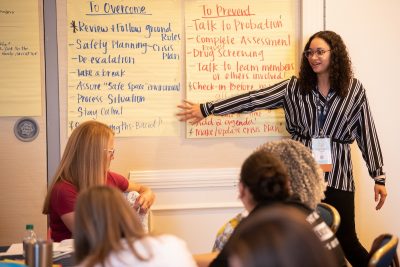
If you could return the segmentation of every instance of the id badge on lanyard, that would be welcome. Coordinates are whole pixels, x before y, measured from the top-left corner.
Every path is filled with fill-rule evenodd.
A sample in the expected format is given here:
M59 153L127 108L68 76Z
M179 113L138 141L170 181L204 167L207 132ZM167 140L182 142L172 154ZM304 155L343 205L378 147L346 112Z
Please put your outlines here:
M331 172L332 170L331 138L324 136L322 129L329 109L329 103L330 93L328 93L327 100L323 109L320 103L319 93L317 95L318 110L317 108L318 115L318 129L320 129L319 136L311 138L311 143L312 153L314 158L320 166L324 172Z
M332 171L332 164L331 143L331 138L327 137L315 137L311 139L312 143L311 145L312 149L312 153L314 158L321 167L324 172L328 172Z

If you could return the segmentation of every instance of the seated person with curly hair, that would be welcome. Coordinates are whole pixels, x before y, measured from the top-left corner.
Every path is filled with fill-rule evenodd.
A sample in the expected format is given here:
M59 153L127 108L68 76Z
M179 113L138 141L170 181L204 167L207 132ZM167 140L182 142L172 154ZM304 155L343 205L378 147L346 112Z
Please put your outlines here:
M328 250L331 250L338 262L338 266L346 266L346 262L340 245L333 232L319 216L314 210L324 196L325 182L320 168L313 158L311 152L303 145L299 142L288 139L266 143L255 152L243 163L240 176L239 189L239 196L250 216L260 207L264 207L276 203L281 203L292 206L308 215L306 219L313 227L314 231ZM210 266L227 266L227 260L221 238L217 238L221 250L217 257L212 261ZM210 260L216 254L208 254L204 255L197 255L196 258L201 265ZM229 237L232 233L228 232L223 233L229 243ZM277 159L279 164L275 165L273 159ZM287 176L287 180L283 181L282 175Z

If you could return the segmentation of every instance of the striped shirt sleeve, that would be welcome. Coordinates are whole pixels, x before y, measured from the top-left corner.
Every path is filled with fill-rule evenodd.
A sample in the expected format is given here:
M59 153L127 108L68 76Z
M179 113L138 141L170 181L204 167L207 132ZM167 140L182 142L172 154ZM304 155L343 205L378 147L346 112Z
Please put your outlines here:
M292 139L299 141L310 148L312 136L327 136L331 138L332 148L333 170L325 175L328 186L346 191L354 191L354 182L351 158L350 144L356 140L367 166L369 173L373 178L384 175L382 155L374 123L363 86L357 79L353 78L351 82L348 94L344 97L334 94L328 102L329 106L328 114L323 125L319 125L317 108L324 105L323 100L315 90L308 93L301 93L296 76L266 88L239 95L223 100L201 104L200 107L204 117L211 115L222 115L236 113L246 113L262 109L271 109L283 107L286 121L286 129L291 135Z
M365 92L366 91L362 88L364 93L361 100L360 105L360 111L357 120L358 127L355 133L356 140L359 147L362 153L363 159L365 160L369 173L372 178L382 175L384 175L383 168L383 160L378 138L374 122L372 116L371 112Z
M212 114L215 115L223 115L235 113L249 113L257 110L264 109L273 109L277 108L282 107L286 91L289 85L294 79L294 77L291 79L285 80L279 83L263 89L253 91L226 99L213 102L209 102L200 105L201 110L202 114L206 117Z

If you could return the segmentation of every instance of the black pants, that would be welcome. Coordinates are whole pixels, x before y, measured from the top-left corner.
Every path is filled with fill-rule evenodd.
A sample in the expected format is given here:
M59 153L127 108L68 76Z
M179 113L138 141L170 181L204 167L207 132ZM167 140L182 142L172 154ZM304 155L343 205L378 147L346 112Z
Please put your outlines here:
M356 233L355 226L354 198L354 192L348 192L331 188L328 187L325 193L326 197L323 201L335 207L338 211L341 217L341 222L338 230L336 235L342 247L346 257L353 267L366 267L368 263L369 256L367 251L362 245L359 241Z

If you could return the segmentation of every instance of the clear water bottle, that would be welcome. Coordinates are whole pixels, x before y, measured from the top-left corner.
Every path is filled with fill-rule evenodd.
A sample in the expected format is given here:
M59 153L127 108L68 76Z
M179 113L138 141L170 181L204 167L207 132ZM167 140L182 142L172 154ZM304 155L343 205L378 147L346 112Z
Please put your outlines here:
M32 244L36 243L37 239L36 235L34 231L34 227L33 224L27 224L26 226L26 230L25 235L23 239L23 256L25 259L26 255L27 247L28 244Z

